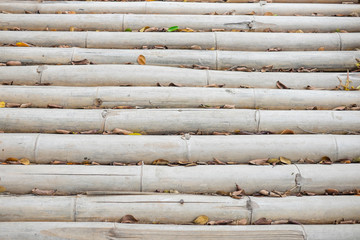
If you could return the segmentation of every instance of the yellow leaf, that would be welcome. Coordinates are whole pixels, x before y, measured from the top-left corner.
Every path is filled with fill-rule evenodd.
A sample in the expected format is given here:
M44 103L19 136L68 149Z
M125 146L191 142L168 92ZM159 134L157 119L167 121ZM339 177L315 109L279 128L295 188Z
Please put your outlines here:
M6 103L4 102L0 102L0 108L4 108L6 105Z
M0 193L7 191L6 190L6 188L2 186L0 186Z
M198 225L205 225L209 220L209 218L208 217L204 215L201 215L197 217L193 222Z
M276 158L270 158L272 159L268 159L267 162L271 164L275 164L279 162L280 162L280 160Z
M146 26L142 28L138 31L140 32L143 32L147 29L151 27L148 26Z
M23 158L19 160L20 163L24 165L29 165L30 163L30 161L28 159L24 158Z
M143 135L139 133L129 133L131 134L127 134L130 135Z
M143 55L139 55L137 59L138 64L143 65L147 64L146 63L146 59Z
M154 161L151 163L154 165L168 165L170 162L164 159L158 159Z
M280 162L285 164L290 165L291 164L291 160L284 157L280 157Z
M305 33L301 30L296 30L295 33Z
M74 27L70 27L70 31L72 32L76 29Z
M8 158L7 157L6 161L19 161L19 159L12 157Z
M26 43L22 42L18 42L17 44L16 42L16 46L21 47L28 47L30 46Z

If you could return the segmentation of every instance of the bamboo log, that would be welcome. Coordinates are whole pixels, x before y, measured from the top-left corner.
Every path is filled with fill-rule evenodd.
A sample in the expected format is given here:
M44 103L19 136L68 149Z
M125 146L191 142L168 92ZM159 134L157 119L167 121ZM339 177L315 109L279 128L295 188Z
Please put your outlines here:
M351 191L358 188L360 164L344 165L301 165L267 166L225 165L186 167L174 167L152 166L145 165L116 167L112 166L90 166L32 165L28 166L10 165L0 165L0 185L6 188L6 192L18 194L29 194L34 188L43 189L52 189L69 194L77 194L85 192L94 193L100 191L106 194L113 192L117 194L123 194L127 192L133 192L138 195L142 192L147 192L176 190L183 193L215 193L219 191L228 192L235 191L235 184L241 187L248 194L253 194L264 189L270 191L276 190L282 192L290 191L294 193L305 191L323 195L326 189L335 189L341 192L346 191ZM18 184L20 178L22 183ZM216 181L213 180L216 174Z
M190 3L178 2L90 2L86 2L74 1L70 2L62 1L45 1L40 3L36 2L23 2L7 3L9 2L0 3L0 11L22 14L26 11L33 12L38 12L42 14L53 14L66 11L73 11L79 14L110 13L155 14L207 14L216 12L218 14L225 14L230 12L237 15L243 15L251 13L258 15L262 15L268 12L279 15L292 15L296 14L303 15L311 15L317 13L327 15L337 15L335 14L349 15L355 13L360 13L360 6L352 4L335 5L333 4L312 4L276 3L272 4L262 3L225 3L204 3L194 2Z
M191 87L211 85L223 85L230 88L243 86L259 88L276 88L276 82L279 81L290 88L301 89L311 86L317 88L333 89L340 84L339 79L345 84L347 77L347 73L295 73L273 72L254 72L218 71L175 68L169 67L126 65L95 65L55 66L50 65L46 66L22 66L0 67L0 84L25 85L45 84L53 86L117 86L121 85L142 86L156 86L158 82L161 86L166 86L172 83L186 87ZM360 73L349 73L350 86L355 88L360 85Z
M46 30L69 31L71 27L91 31L97 30L114 31L123 31L128 28L134 30L138 30L146 26L157 27L167 27L178 26L180 29L189 28L196 30L201 30L210 31L211 29L240 30L262 31L270 29L277 32L280 31L301 30L307 32L333 32L340 29L350 32L356 32L360 31L360 19L351 17L336 18L332 17L287 16L249 16L243 15L231 16L217 15L213 16L205 15L178 15L134 14L39 14L2 14L0 17L0 29L5 29L18 28L26 30L34 30L41 31ZM186 21L190 18L192 21Z
M152 136L83 135L18 134L0 134L1 148L0 159L5 160L11 157L29 159L32 163L47 164L54 160L76 163L90 162L94 161L105 165L113 162L134 163L142 161L147 165L158 159L164 159L170 162L204 162L211 161L215 158L225 162L247 163L251 160L256 159L285 157L294 162L302 158L309 158L316 162L320 161L323 156L327 156L333 161L340 159L360 157L359 147L360 139L359 135L263 135L241 136ZM309 172L309 177L305 175L304 182L310 181L311 176Z
M360 131L360 123L358 119L360 116L360 111L281 111L259 110L233 109L137 109L107 110L93 109L89 110L85 109L76 110L72 109L18 109L4 108L0 110L0 130L7 132L28 132L53 133L58 129L65 129L74 132L79 132L91 130L107 131L111 131L116 128L126 129L135 132L144 132L148 134L167 134L185 132L201 132L204 134L222 131L229 132L237 132L245 131L257 133L263 131L269 131L275 133L279 133L286 129L291 129L296 133L348 133Z
M144 240L156 239L163 240L181 240L185 238L190 240L207 239L216 238L226 240L255 240L260 238L271 240L354 240L360 233L360 229L359 225L353 224L329 225L278 225L226 226L200 226L192 225L184 226L178 225L136 224L127 224L96 222L87 223L81 222L1 222L0 227L2 230L0 233L0 238L4 240L20 240L24 239L33 240L52 240L56 239L60 240L72 240L79 239L78 236L88 239L94 238L98 240L133 238Z
M114 48L118 49L141 48L145 46L150 48L156 46L165 46L170 49L190 49L195 45L203 49L233 50L240 51L266 51L273 48L279 48L285 51L316 51L320 48L330 51L353 50L360 47L360 33L280 33L240 32L196 32L191 34L182 32L167 33L161 32L56 32L22 31L24 32L4 31L0 37L0 44L15 44L19 42L25 42L36 46L49 47L64 45L86 48Z
M360 200L357 196L327 196L272 198L246 197L238 200L229 197L190 195L167 195L136 195L108 196L76 196L58 197L16 196L1 196L2 213L0 217L0 221L80 221L85 222L108 221L118 221L123 216L129 214L139 219L139 223L152 223L185 224L191 223L198 215L206 215L211 220L233 220L246 218L248 223L252 223L263 217L275 220L291 219L306 224L318 224L331 223L344 219L359 220Z
M73 61L78 61L86 59L97 64L119 64L128 63L137 64L138 55L143 55L146 59L146 64L151 65L176 66L192 66L195 64L209 67L212 69L227 69L236 66L245 66L249 68L260 69L271 64L273 69L314 68L325 71L343 71L357 69L357 62L356 58L360 58L360 51L355 51L337 52L330 51L286 52L253 52L215 51L172 50L130 50L108 49L92 49L70 48L29 48L7 47L0 47L0 62L5 62L15 60L20 61L25 64L69 64Z
M194 108L202 106L222 107L220 106L230 105L236 108L249 109L271 109L275 110L298 109L305 109L316 106L320 110L326 109L330 110L339 106L360 105L360 92L355 91L351 92L339 91L322 91L270 89L240 89L218 88L182 88L136 87L67 87L29 86L1 86L0 91L1 101L20 104L25 103L32 103L31 107L40 108L46 108L48 104L59 105L65 108L85 108L89 106L103 108L113 108L119 106L128 106L146 108Z

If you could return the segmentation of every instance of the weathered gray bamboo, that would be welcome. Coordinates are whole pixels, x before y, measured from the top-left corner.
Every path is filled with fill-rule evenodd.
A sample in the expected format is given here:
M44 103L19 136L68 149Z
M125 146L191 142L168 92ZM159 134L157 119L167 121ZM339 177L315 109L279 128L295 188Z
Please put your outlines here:
M182 88L176 87L172 88L152 87L84 87L28 86L0 86L0 100L6 102L22 104L23 103L32 103L31 107L40 108L45 108L50 104L60 105L64 108L85 108L90 106L104 108L113 108L119 106L129 106L147 108L195 108L201 106L221 107L226 105L230 105L235 108L250 109L266 109L279 110L294 109L301 110L316 106L320 110L330 110L339 106L349 106L355 104L360 106L360 92L356 91L349 92L345 91L298 90L280 89L241 89L219 88L192 88L188 87Z
M89 162L95 161L101 164L108 164L113 162L134 163L142 161L147 165L158 159L164 159L170 162L203 162L212 161L216 158L221 161L226 162L247 163L251 160L256 159L285 157L294 162L302 158L308 158L316 162L320 161L323 156L327 156L333 161L340 159L360 157L360 151L358 147L360 143L360 135L263 135L241 136L136 136L100 135L22 134L0 134L1 148L0 159L5 160L11 157L29 159L32 163L47 164L54 160L76 163ZM68 127L65 124L62 128Z
M219 51L169 50L142 50L96 49L70 48L30 48L8 47L0 47L0 62L6 62L14 60L20 61L26 64L71 64L72 61L78 61L86 59L97 64L119 64L128 63L137 64L138 56L143 55L146 59L146 64L151 65L180 66L192 66L195 64L209 67L212 69L225 69L236 66L244 66L256 69L260 69L266 66L272 65L273 69L310 68L314 68L325 71L343 71L357 69L357 58L360 59L360 51L319 51L297 52L249 52Z
M38 222L34 223L28 222L1 222L0 227L2 230L0 233L0 238L4 240L21 240L25 239L32 240L76 240L80 236L86 239L94 238L98 240L118 239L127 238L131 239L134 238L141 240L151 240L155 239L164 240L182 240L185 238L190 240L207 239L216 238L226 240L254 240L258 239L279 240L351 240L356 239L360 232L360 225L356 224L324 225L278 225L226 226L202 226L190 225L186 226L176 225L140 224L127 224L96 222Z
M311 86L317 88L333 89L340 84L339 79L345 84L347 77L347 73L311 73L255 72L219 71L190 69L154 66L122 65L94 65L56 66L49 65L47 66L22 66L0 67L0 84L24 85L47 84L54 86L119 86L123 85L140 86L156 86L158 82L160 85L167 86L172 83L186 87L191 87L213 85L223 85L226 87L242 87L269 88L276 88L276 82L279 81L290 88L301 89ZM360 73L349 73L349 87L356 87L360 85Z
M80 109L20 109L2 108L0 111L0 130L7 132L28 132L53 133L58 129L65 129L71 131L84 131L97 129L101 131L111 131L116 128L124 129L135 132L145 132L148 134L167 134L183 132L201 132L205 134L222 131L228 132L245 131L253 132L268 131L279 133L286 129L290 129L297 133L351 133L359 131L360 127L360 123L358 120L360 116L360 111L308 111L304 110L292 111L251 110L245 109L124 109L120 110Z
M235 29L242 30L263 31L269 29L273 31L283 31L296 30L300 29L307 32L333 32L337 30L345 30L349 32L356 32L360 31L360 19L352 17L344 17L340 18L328 17L288 16L252 16L242 15L232 16L216 15L212 16L206 15L173 15L141 14L45 14L0 14L0 29L4 29L19 28L29 30L62 30L69 31L71 27L87 30L123 31L128 28L134 30L138 30L146 26L157 27L168 27L177 26L182 29L187 27L196 30L202 30L209 31L212 29L222 29L231 30ZM187 20L192 18L192 22Z
M152 223L185 224L191 223L198 215L206 215L211 220L229 220L246 219L249 224L263 217L274 220L290 219L307 224L327 224L345 219L360 220L360 198L356 196L326 196L271 198L251 197L245 197L241 199L234 199L229 197L173 194L165 194L163 195L133 195L111 196L61 196L51 197L45 196L41 197L35 196L1 196L0 201L2 208L2 213L0 217L0 221L81 221L85 222L108 221L119 221L122 216L129 214L139 219L139 223Z
M360 47L360 33L275 33L245 32L196 32L191 34L182 32L167 33L165 32L69 32L25 31L21 32L15 31L4 31L0 36L0 44L15 44L19 42L24 42L38 46L47 47L66 45L75 47L90 48L115 48L119 49L140 48L144 46L151 48L155 46L165 46L170 49L190 49L195 47L203 49L233 50L240 51L264 51L274 48L280 48L284 51L317 51L320 47L327 51L336 50L336 51L347 50L353 50Z
M350 191L359 187L360 177L358 173L360 169L360 164L344 165L340 164L334 165L301 165L269 166L225 165L186 167L174 167L152 166L145 165L116 167L112 166L90 166L32 165L28 166L14 165L0 165L0 185L6 188L7 192L18 194L28 194L35 188L46 190L55 190L68 194L76 194L87 192L96 194L96 192L122 194L126 192L153 192L157 190L176 190L183 193L215 193L219 191L231 192L236 190L235 184L239 185L249 195L264 189L270 191L276 190L283 192L289 191L293 193L305 191L323 195L326 189L336 189L340 191ZM216 181L213 180L216 174ZM18 183L21 178L21 184Z
M356 13L360 13L360 6L353 4L310 4L278 3L270 4L265 2L259 3L235 3L231 4L215 3L201 3L195 2L191 3L177 2L90 2L92 3L75 1L70 2L64 1L45 1L43 2L26 2L0 3L0 11L4 11L14 13L24 13L25 11L36 12L43 14L52 14L64 11L74 11L78 14L111 13L155 14L207 14L216 12L217 14L232 13L238 15L251 14L262 15L268 12L279 15L292 15L296 14L303 15L311 15L315 13L327 15L348 15Z

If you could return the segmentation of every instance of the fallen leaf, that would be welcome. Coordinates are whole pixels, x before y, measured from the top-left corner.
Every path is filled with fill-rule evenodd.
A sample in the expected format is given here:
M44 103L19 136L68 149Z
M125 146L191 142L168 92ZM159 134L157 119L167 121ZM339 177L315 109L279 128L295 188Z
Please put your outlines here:
M89 60L85 59L82 60L74 61L71 62L72 65L90 65L91 63Z
M146 60L144 56L143 55L139 55L137 59L138 64L143 65L147 64L146 63Z
M253 11L250 12L245 14L246 15L255 15L257 13Z
M168 160L162 159L159 159L155 160L151 163L154 165L168 165L170 162Z
M7 157L6 161L19 161L19 159L12 157L8 158Z
M17 42L15 45L19 47L29 47L29 44L28 44L24 42Z
M289 165L292 163L291 160L284 157L280 157L279 159L281 163L283 163Z
M233 222L233 220L220 220L216 221L211 221L206 224L208 225L225 225L229 224Z
M270 12L266 12L265 11L264 16L273 16L274 14Z
M30 164L30 160L25 158L23 158L18 161L23 165L29 165Z
M247 219L244 218L242 219L232 221L231 225L247 225L248 222Z
M308 196L314 196L317 194L315 193L304 191L303 193Z
M130 106L117 106L112 109L133 109L136 107Z
M63 107L64 106L53 104L48 104L47 107L50 108L55 108L62 109Z
M16 108L20 107L21 104L15 103L6 103L6 107L9 108Z
M265 190L260 190L259 193L264 196L267 196L271 193L269 191Z
M126 27L125 32L132 32L132 29L128 28L127 29Z
M295 134L294 131L293 131L289 129L287 129L283 130L280 134Z
M340 107L336 107L331 110L335 111L341 111L346 110L347 107L345 106L338 106Z
M204 215L201 215L197 217L193 222L198 225L203 225L208 224L206 223L210 220L209 219L208 217Z
M227 132L213 132L213 135L223 135L227 136L231 134Z
M169 28L168 28L167 32L173 32L179 30L179 27L177 26L173 26Z
M55 195L53 194L57 191L55 190L43 190L36 188L32 189L32 194L37 195L46 196L50 196Z
M280 89L290 89L288 87L279 81L276 82L276 87Z
M24 103L20 105L20 108L26 108L31 107L32 103Z
M280 160L276 158L271 158L266 161L269 163L275 165L280 162Z
M135 223L139 221L139 220L134 217L135 216L130 215L126 215L124 216L120 219L120 223Z
M0 102L0 108L4 108L6 105L6 103L4 102Z
M23 64L19 61L9 61L5 64L8 66L20 66Z
M225 165L225 163L221 161L214 157L213 159L216 164L221 165Z
M360 156L352 159L352 163L360 163Z
M330 158L326 156L324 156L320 159L322 160L318 163L323 164L332 164L332 162Z
M319 49L318 47L318 51L325 51L325 48L324 47L320 47Z
M295 33L305 33L301 30L296 30Z
M201 50L202 48L198 45L193 45L189 48L196 50Z
M343 220L338 223L340 224L356 224L356 221L354 220Z
M325 193L329 195L338 195L339 193L340 192L336 189L334 189L328 188L330 189L325 189Z
M169 85L171 87L182 87L182 85L174 83L171 82Z
M225 105L221 108L228 109L235 109L235 105Z
M99 132L99 129L95 129L93 130L83 131L79 133L81 134L95 134Z
M2 186L0 186L0 193L7 191L6 190L6 188Z
M270 225L272 221L271 219L261 218L257 220L254 222L254 225Z
M65 130L57 129L55 132L59 134L70 134L71 132L72 131Z
M271 223L272 225L283 224L288 224L289 221L287 220L278 220L274 221Z
M64 161L54 160L55 161L51 161L50 164L57 165L65 164L68 162Z
M218 195L224 196L228 196L231 194L229 192L221 191L216 191L217 196Z
M112 133L117 134L129 135L133 133L133 132L127 130L116 128L112 130Z
M138 31L140 32L143 32L147 29L151 27L148 26L146 26L142 28Z
M268 162L267 164L268 158L264 159L257 159L251 160L250 159L249 164L256 165L266 165L270 164Z

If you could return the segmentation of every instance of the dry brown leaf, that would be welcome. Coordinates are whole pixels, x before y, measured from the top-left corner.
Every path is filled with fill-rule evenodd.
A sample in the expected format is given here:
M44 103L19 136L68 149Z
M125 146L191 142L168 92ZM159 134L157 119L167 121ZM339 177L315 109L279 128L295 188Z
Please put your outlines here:
M194 50L201 50L202 48L198 45L192 45L190 48Z
M50 108L55 108L62 109L63 107L64 106L53 104L48 104L47 107Z
M289 221L287 220L278 220L274 221L271 223L272 225L283 224L288 224Z
M225 163L221 161L214 157L213 159L216 164L221 165L225 165Z
M139 220L134 217L135 216L130 215L126 215L124 216L120 219L120 223L135 223L139 221Z
M273 16L274 14L270 12L266 12L265 11L264 16Z
M232 221L231 225L247 225L248 222L247 219L243 218L244 219L240 219Z
M117 106L112 109L133 109L136 107L130 106Z
M30 164L30 160L25 158L23 158L18 161L23 165L29 165Z
M250 159L249 164L256 165L266 165L270 164L268 162L267 164L268 158L264 159L257 159L251 160Z
M32 103L24 103L20 105L20 108L26 108L31 107Z
M235 105L225 105L221 108L228 109L235 109Z
M90 65L91 63L89 60L85 59L82 60L74 61L71 62L72 65Z
M270 225L272 221L271 219L261 218L257 220L254 222L254 225Z
M347 107L345 106L338 106L340 107L336 107L331 110L335 111L341 111L346 110Z
M279 81L276 82L276 87L280 89L289 89L287 86Z
M159 159L155 160L151 163L154 165L168 165L170 162L168 160L162 159Z
M20 66L23 64L19 61L9 61L5 64L8 66Z
M129 135L133 133L134 132L122 129L116 128L112 130L112 133L117 134Z
M216 191L217 196L218 195L224 196L228 196L231 194L228 192L223 191L219 190L221 191Z
M279 159L281 163L283 163L289 165L292 163L291 160L284 157L280 157Z
M356 221L354 220L343 220L338 223L340 224L356 224Z
M99 130L97 129L92 130L84 131L80 132L80 134L95 134L99 132Z
M5 190L7 189L3 186L0 186L0 193L7 191Z
M5 160L7 161L19 161L19 159L12 157L10 157Z
M169 85L171 87L182 87L182 85L171 82Z
M284 130L279 134L295 134L294 131L289 129L286 129Z
M320 159L322 160L318 163L323 164L332 164L332 161L331 160L328 156L324 156Z
M262 195L267 196L271 193L269 191L265 190L261 190L258 192Z
M51 161L50 164L56 165L67 164L67 162L65 161L53 160L55 161Z
M50 196L55 195L53 194L57 191L53 190L43 190L36 188L35 188L31 190L32 194L37 195L46 196Z
M213 135L225 135L226 136L231 134L227 132L226 132L213 132Z
M9 108L16 108L20 107L21 104L15 103L6 103L6 107Z
M137 59L138 64L143 65L147 64L146 63L146 59L145 56L141 55L139 55Z
M198 225L204 225L208 223L209 219L208 217L204 215L201 215L197 217L193 222Z
M233 222L233 220L220 220L216 221L210 221L206 224L209 225L225 225L229 224Z
M304 191L303 193L308 196L315 196L316 194L316 193Z
M59 134L70 134L71 132L71 131L59 129L58 128L55 132Z
M328 188L330 189L325 189L325 194L330 195L338 195L339 193L340 192L336 189Z
M318 51L325 51L325 48L324 47L320 47L319 49L318 47Z

